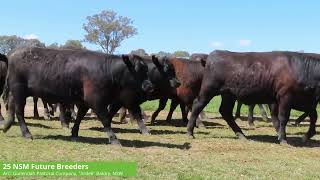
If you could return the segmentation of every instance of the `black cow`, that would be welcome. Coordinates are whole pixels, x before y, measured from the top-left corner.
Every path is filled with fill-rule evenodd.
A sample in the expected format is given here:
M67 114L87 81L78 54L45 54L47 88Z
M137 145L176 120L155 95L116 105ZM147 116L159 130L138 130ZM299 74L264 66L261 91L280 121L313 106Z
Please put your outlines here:
M126 104L140 104L148 100L152 100L161 98L164 94L168 94L175 90L181 83L175 78L175 70L172 64L167 58L163 58L159 59L154 56L151 57L147 56L143 56L144 61L148 67L148 76L153 85L154 90L138 98L131 96L132 90L128 89L122 89L119 93L123 95L119 99L115 99L108 109L110 113L109 114L109 118L112 119L114 115L118 112L122 105L127 105L124 107L131 107ZM74 137L78 136L78 132L80 123L76 121L72 131ZM132 116L133 119L142 119L142 114L140 110L138 114L135 114L130 111L130 108L128 108L129 112Z
M25 123L24 116L24 109L26 101L26 97L31 96L41 97L50 103L56 103L61 102L67 104L75 103L78 107L77 121L79 123L90 107L94 110L106 130L111 144L120 144L111 128L111 121L108 117L107 107L119 98L125 98L126 94L118 93L125 89L131 89L134 96L139 96L154 89L147 75L149 69L140 56L131 55L129 56L125 55L121 56L109 55L102 53L84 50L60 50L40 48L23 48L17 50L9 56L8 81L8 87L10 92L9 101L9 120L4 125L4 133L8 130L14 121L14 112L18 119L23 136L27 138L33 138ZM140 114L140 109L139 104L124 104L135 114ZM144 133L148 133L147 129L140 119L139 128Z
M5 84L6 77L7 73L8 64L8 60L6 56L0 53L0 97L3 92ZM4 119L1 112L1 103L0 105L0 121L4 121Z
M273 108L273 114L278 117L279 121L274 121L274 125L278 132L278 138L281 143L287 143L285 129L290 115L290 111L292 107L298 108L308 113L312 116L309 129L304 139L309 139L315 134L316 112L317 97L320 93L320 88L319 84L320 76L320 57L317 57L313 54L307 54L292 52L271 52L257 53L253 52L247 53L240 53L225 51L214 51L209 55L206 66L200 92L193 105L191 118L188 124L188 135L193 136L193 131L195 124L196 118L201 111L213 97L220 94L223 97L219 111L228 124L239 138L245 138L244 134L234 120L232 113L234 104L237 99L246 104L276 104L276 108Z

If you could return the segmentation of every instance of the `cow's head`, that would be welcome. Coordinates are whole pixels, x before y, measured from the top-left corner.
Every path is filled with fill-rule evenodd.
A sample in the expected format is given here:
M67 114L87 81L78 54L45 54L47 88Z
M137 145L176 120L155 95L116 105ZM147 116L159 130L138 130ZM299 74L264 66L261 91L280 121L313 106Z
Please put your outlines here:
M160 63L158 58L157 57L153 55L152 58L153 63L154 63L158 70L165 79L169 82L171 87L175 88L179 87L181 83L179 81L176 77L175 72L175 70L173 66L169 61L167 57L163 58L162 63Z
M191 59L197 61L201 62L201 64L204 68L206 66L206 62L208 57L208 54L204 54L198 53L200 54L195 53L197 54L192 54L191 57Z
M133 78L139 83L141 83L141 87L143 91L148 92L152 92L154 89L152 84L148 76L148 67L141 57L137 55L132 54L130 55L122 55L122 58L124 62L127 66Z

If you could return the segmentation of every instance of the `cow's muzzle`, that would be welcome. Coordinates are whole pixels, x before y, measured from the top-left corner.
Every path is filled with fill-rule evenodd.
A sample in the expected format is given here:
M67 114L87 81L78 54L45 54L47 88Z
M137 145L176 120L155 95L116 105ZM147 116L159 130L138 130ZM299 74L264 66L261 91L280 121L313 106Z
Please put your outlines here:
M179 80L175 78L169 80L170 85L172 88L176 88L180 86L181 84Z
M153 84L152 84L150 80L144 80L142 83L142 90L146 92L153 92L154 90Z

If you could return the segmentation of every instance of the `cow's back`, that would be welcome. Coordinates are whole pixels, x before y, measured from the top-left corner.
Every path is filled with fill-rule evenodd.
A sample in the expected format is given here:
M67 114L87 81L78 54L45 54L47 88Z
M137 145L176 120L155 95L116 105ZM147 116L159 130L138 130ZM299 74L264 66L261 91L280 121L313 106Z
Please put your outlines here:
M295 83L296 77L292 75L292 70L289 63L288 57L283 52L276 52L256 53L252 52L246 53L240 53L225 51L214 51L209 56L207 62L205 77L207 81L213 80L214 83L209 85L220 90L220 94L229 93L235 96L240 100L246 103L261 101L260 103L269 103L275 99L278 95L275 92L281 93L281 88L287 88L282 85L291 86Z
M107 60L104 60L103 54L95 53L90 51L74 50L58 50L42 48L22 48L12 53L9 57L9 79L10 83L21 85L28 90L29 95L44 97L59 97L62 99L74 98L79 99L83 94L84 82L97 83L103 84L107 79L104 79L105 81L101 81L101 77L109 77L105 75L108 68L106 64Z
M175 68L176 73L176 77L177 77L181 84L177 89L176 95L178 96L180 100L184 101L184 103L191 103L198 94L200 90L203 74L204 68L201 64L201 62L197 61L190 60L178 58L172 58L171 61Z

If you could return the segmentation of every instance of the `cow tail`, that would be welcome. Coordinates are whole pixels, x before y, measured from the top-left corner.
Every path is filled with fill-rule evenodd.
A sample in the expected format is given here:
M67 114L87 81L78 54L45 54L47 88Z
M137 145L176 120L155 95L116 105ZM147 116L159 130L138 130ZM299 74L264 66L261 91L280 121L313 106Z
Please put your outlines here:
M8 67L8 59L6 55L0 53L0 61L1 61L5 62L7 67Z
M9 91L8 78L8 74L10 73L7 73L5 83L3 88L1 92L0 93L2 93L2 97L5 104L7 105L8 103L9 95Z
M8 81L8 58L4 55L0 53L0 61L1 61L5 62L7 71L5 79L5 81L4 85L0 85L0 96L2 93L2 97L6 105L8 101L9 92Z

